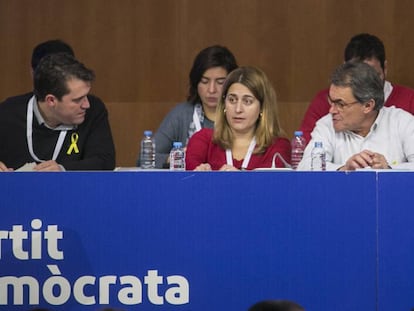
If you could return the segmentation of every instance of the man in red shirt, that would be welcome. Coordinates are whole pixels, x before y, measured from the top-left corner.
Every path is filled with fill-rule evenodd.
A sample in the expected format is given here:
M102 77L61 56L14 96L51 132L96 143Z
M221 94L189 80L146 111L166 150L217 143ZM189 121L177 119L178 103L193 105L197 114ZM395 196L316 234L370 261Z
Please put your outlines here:
M385 55L385 48L381 40L377 37L373 35L362 33L351 38L344 51L344 61L355 60L362 61L372 66L377 71L384 83L384 106L394 106L405 110L414 115L414 90L400 85L392 84L386 80L387 68L387 63ZM303 132L306 141L309 142L311 138L311 133L316 123L320 118L329 113L330 106L327 99L329 89L320 90L309 105L301 124L300 128Z

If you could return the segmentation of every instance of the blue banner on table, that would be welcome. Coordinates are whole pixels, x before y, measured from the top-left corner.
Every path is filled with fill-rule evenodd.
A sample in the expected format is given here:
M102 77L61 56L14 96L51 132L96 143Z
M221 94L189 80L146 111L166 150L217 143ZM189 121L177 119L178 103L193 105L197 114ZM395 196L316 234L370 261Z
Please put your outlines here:
M376 173L349 174L337 173L257 172L214 173L170 172L116 172L80 173L24 173L0 174L2 193L0 227L0 310L28 310L44 306L52 310L99 310L109 306L129 310L247 310L248 306L261 299L288 299L297 301L311 311L376 310L377 259L376 236Z
M414 213L412 191L414 179L414 174L410 173L394 172L396 173L379 174L379 185L378 189L379 201L378 207L379 221L378 229L379 235L379 290L378 311L397 310L414 310L414 304Z

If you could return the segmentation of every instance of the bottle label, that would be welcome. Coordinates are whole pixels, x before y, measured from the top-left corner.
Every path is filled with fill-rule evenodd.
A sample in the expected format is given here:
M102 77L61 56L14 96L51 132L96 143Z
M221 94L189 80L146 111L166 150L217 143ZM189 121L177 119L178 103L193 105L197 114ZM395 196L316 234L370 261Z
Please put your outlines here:
M325 155L324 153L320 153L313 156L312 155L311 164L311 170L314 171L325 171L326 169L326 162Z
M302 160L304 152L302 149L298 149L296 150L292 150L291 163L293 169L296 169L301 160Z
M142 143L141 144L141 155L140 160L142 169L151 169L155 168L155 144L153 140L151 139L143 139Z
M170 170L182 171L185 170L185 152L181 149L173 149L170 154Z

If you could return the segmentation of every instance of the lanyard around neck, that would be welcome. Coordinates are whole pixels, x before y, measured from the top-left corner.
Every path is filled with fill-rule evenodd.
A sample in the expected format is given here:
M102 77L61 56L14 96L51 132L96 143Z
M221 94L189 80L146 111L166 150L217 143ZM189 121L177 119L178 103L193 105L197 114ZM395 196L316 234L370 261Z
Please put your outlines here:
M33 109L35 98L35 96L32 96L32 97L29 101L27 109L27 127L26 132L28 148L31 155L33 159L37 162L43 162L46 160L42 160L37 157L34 152L33 147ZM67 132L66 130L62 130L59 135L58 140L53 153L52 160L56 160L59 153L60 153Z
M197 110L195 107L193 114L193 122L196 128L196 132L200 131L201 129L201 124L199 116L197 112Z
M250 161L250 159L256 144L256 140L255 137L253 137L248 148L248 150L242 164L241 169L242 170L246 170ZM231 149L226 149L226 161L228 165L230 165L234 166L233 163L233 158Z

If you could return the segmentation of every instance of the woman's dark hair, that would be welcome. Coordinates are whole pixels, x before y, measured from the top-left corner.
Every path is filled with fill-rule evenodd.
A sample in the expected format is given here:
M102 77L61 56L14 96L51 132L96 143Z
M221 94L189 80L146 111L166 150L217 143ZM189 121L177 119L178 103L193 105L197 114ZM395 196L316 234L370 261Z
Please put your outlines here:
M190 84L189 89L189 94L187 100L194 104L201 101L197 89L198 85L205 71L211 68L216 67L221 67L225 69L229 73L233 70L237 68L237 63L235 58L233 54L226 47L218 45L214 45L206 48L200 51L195 59L189 75Z

